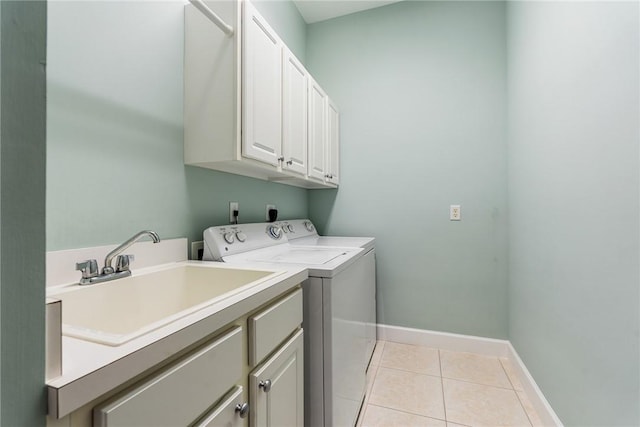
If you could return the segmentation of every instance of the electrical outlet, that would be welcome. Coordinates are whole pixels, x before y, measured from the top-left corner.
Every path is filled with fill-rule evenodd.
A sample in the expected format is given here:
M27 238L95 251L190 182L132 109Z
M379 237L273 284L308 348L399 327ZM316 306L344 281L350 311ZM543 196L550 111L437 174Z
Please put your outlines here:
M229 202L229 221L232 225L233 224L237 221L234 215L234 211L238 211L239 213L239 203L237 202Z
M268 221L270 220L269 215L269 210L273 209L277 209L276 206L277 205L267 204L266 207L266 220Z
M450 205L450 220L453 221L460 221L461 219L461 206L459 205Z

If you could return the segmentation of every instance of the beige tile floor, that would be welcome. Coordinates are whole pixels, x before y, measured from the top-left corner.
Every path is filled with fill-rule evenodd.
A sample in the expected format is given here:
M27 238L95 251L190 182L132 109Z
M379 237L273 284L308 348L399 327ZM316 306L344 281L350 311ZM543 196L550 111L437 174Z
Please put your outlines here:
M432 426L436 427L481 426L517 426L538 427L543 425L528 399L507 358L490 357L471 353L454 352L419 346L379 341L371 363L372 374L374 378L369 387L369 392L357 425L362 427L385 426Z

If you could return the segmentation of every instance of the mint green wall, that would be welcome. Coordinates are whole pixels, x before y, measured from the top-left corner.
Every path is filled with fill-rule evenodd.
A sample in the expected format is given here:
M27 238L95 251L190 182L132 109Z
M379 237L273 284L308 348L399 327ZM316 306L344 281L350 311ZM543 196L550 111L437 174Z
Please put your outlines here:
M45 102L46 84L44 62L46 55L46 29L47 13L46 2L28 1L1 1L0 6L0 85L2 89L0 100L0 348L0 426L41 426L45 424L46 405L44 383L44 351L45 241L45 129L46 107Z
M305 63L306 55L306 36L307 26L294 3L289 0L284 1L280 0L254 0L254 5L272 27L285 42L287 46L302 63Z
M509 109L509 189L510 239L509 336L516 349L562 421L569 426L606 425L640 425L639 282L639 146L639 61L639 11L637 2L513 2L508 5Z
M378 295L378 317L379 323L499 338L507 337L507 256L505 98L506 67L505 6L503 2L424 2L408 1L310 25L307 32L307 64L310 71L336 102L341 112L341 183L339 191L310 191L310 215L324 233L339 235L371 235L377 238ZM450 204L462 204L462 222L449 222Z
M183 9L185 1L129 2L97 2L49 1L47 124L47 248L51 250L119 243L140 229L154 229L164 238L185 236L192 240L200 240L202 231L207 226L228 223L228 201L239 201L241 222L264 221L265 203L276 204L282 218L307 217L307 191L302 189L183 165ZM306 33L302 19L290 2L263 1L259 6L288 45L298 50L305 44Z

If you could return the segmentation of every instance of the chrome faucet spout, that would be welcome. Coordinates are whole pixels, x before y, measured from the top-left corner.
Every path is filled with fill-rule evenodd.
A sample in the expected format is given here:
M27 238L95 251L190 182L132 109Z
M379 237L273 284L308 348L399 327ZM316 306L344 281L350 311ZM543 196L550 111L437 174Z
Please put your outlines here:
M156 232L148 230L144 230L136 234L130 238L113 250L107 254L106 258L105 256L104 266L102 270L102 275L111 274L115 271L112 265L112 261L117 255L121 253L130 246L137 241L146 236L151 237L153 243L160 243L160 238Z

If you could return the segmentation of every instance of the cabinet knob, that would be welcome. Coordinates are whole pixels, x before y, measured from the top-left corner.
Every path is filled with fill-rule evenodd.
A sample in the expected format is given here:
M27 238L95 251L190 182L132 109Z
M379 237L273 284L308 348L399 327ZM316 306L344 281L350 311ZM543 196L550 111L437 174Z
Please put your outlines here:
M291 159L287 161L286 164L288 165L292 165L293 161Z
M283 161L286 159L283 157L278 157L277 161L278 160L279 161Z
M242 404L238 403L235 408L235 412L241 417L239 418L246 418L249 412L249 404L246 402Z
M268 393L271 389L272 384L271 380L267 380L269 379L262 381L261 380L258 387L263 389L265 393Z

